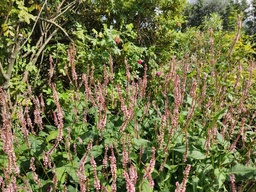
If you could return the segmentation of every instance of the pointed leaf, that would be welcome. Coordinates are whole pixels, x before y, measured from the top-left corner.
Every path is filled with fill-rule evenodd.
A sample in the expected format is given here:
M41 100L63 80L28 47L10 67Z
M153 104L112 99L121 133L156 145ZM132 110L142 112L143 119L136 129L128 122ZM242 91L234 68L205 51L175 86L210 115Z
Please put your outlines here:
M235 174L236 181L240 181L244 179L249 179L256 178L256 169L255 167L247 166L241 164L237 164L237 165L231 168L229 172Z
M206 155L199 151L195 150L193 150L189 155L190 158L197 159L205 159L206 157Z

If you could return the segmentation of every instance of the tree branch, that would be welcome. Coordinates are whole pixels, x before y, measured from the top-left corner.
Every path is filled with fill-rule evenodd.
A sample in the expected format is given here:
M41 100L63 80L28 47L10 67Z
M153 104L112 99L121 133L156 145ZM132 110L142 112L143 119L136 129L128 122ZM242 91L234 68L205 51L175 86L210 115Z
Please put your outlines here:
M40 48L34 56L34 58L31 58L31 60L29 64L31 66L35 64L37 60L41 53L52 38L57 32L59 29L60 28L56 28L46 40L43 45L42 44ZM27 81L28 75L28 71L27 69L24 73L24 75L22 81L25 82Z
M36 26L37 23L41 14L43 9L44 9L44 7L46 4L48 0L45 0L44 4L43 5L40 10L39 14L38 14L35 22L32 28L31 32L24 42L20 47L20 49L26 44L32 35Z
M65 32L65 28L64 30L60 25L55 22L55 21L42 18L39 18L42 20L50 23L54 25L60 29L68 38L72 43L73 41L71 37L70 39L70 37L66 31Z
M6 81L8 79L8 75L5 73L1 62L0 63L0 72L1 74L4 78Z
M5 81L2 86L4 90L5 89L8 89L10 85L10 81L13 69L18 53L20 49L21 39L17 39L15 43L10 56L8 60L8 66L7 71L5 74L3 67L1 63L0 64L0 71L3 76L5 80Z
M64 10L58 14L52 19L50 20L55 20L66 12L70 9L73 7L71 6L74 6L76 2L77 1L73 1L73 2L69 4L65 7L64 6ZM60 6L57 8L60 9Z

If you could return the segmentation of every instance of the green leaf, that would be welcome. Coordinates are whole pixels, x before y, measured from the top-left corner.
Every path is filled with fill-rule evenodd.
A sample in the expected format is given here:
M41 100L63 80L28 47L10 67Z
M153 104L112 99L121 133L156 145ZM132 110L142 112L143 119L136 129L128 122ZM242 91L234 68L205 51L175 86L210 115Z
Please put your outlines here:
M240 181L244 179L252 179L252 178L256 179L256 169L255 167L247 166L241 164L237 164L237 165L231 168L229 172L230 173L236 174L235 175L236 181Z
M134 27L132 23L131 23L127 25L126 24L126 28L128 31L132 31L133 27Z
M190 106L192 103L192 98L193 97L189 96L187 98L187 102Z
M217 138L220 142L221 143L225 142L225 140L223 136L223 135L218 132L217 134Z
M93 157L96 158L100 155L102 154L102 147L103 149L102 145L97 145L99 146L93 146L90 152Z
M28 12L26 9L22 9L22 11L21 9L18 16L20 20L20 21L24 21L28 24L30 24L30 20L35 20L36 17L29 13Z
M217 179L219 189L223 186L223 182L224 183L226 179L226 175L223 171L218 168L217 167L214 171L214 174Z
M185 145L183 145L181 146L176 147L172 150L177 151L181 153L184 153L186 149Z
M54 130L50 132L46 139L47 143L48 142L52 140L57 138L58 134L58 130Z
M193 191L196 191L198 184L199 180L200 180L197 176L193 175L192 177Z
M96 29L92 29L92 31L94 34L98 35L98 33Z
M204 159L206 158L206 155L199 151L195 150L191 151L193 152L189 152L191 153L187 156L193 159L199 159L197 160Z
M152 192L153 190L150 185L149 181L146 179L144 179L141 184L140 188L140 192Z
M141 138L140 139L134 138L133 140L135 145L140 146L146 146L147 145L149 141Z
M78 160L80 159L76 158L73 162L73 166L72 164L68 164L66 167L66 170L68 174L72 179L73 181L77 183L78 181L78 177L76 171L78 168L79 164Z
M168 173L175 173L177 171L178 167L178 165L169 165L165 164L164 167L168 169Z
M51 125L45 125L46 128L50 130L55 130L57 128L55 126ZM47 132L46 134L48 135ZM43 136L45 136L44 134Z
M224 109L218 112L216 112L213 118L214 122L218 122L216 121L219 120L224 116L227 111L227 108L224 108Z
M78 192L76 191L78 191L77 188L72 187L74 186L68 185L68 191Z
M62 185L63 184L64 184L66 178L65 174L66 175L65 171L66 173L66 168L67 167L64 166L56 168L56 172L58 179Z
M31 148L31 152L34 153L38 150L41 150L42 148L42 146L41 146L43 143L42 139L39 137L38 139L38 137L33 135L29 135L29 140Z

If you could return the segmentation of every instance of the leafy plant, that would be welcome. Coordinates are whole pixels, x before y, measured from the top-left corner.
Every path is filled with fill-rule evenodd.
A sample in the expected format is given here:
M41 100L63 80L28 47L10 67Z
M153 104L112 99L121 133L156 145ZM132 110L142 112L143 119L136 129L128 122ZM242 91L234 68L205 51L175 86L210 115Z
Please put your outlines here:
M29 10L28 5L17 1L9 7L15 11L17 7L37 17L29 17L30 25L23 14L19 22L29 26L26 40L22 39L11 69L12 76L6 77L11 60L4 56L5 51L13 55L9 48L15 50L18 46L17 42L2 50L1 55L3 80L0 89L1 130L0 151L0 184L3 191L127 191L236 191L253 191L255 184L255 164L256 160L255 147L255 70L254 61L250 59L254 49L241 30L241 21L239 17L237 31L222 31L221 20L217 14L205 21L201 29L191 28L184 32L180 31L182 19L178 16L170 22L171 14L179 14L184 1L162 2L107 1L106 5L98 1L87 2L59 1L51 2L45 1L40 5L34 2L31 6L41 14ZM33 37L41 26L45 33L40 41ZM138 23L134 22L133 18L138 16L142 20ZM31 26L32 21L39 25L38 29ZM151 9L137 9L141 5ZM12 16L6 20L14 20L17 15ZM94 24L82 25L90 20ZM1 40L11 42L4 36ZM94 10L93 15L87 10ZM143 25L149 24L148 30ZM148 39L139 40L140 36ZM88 16L83 20L81 16Z

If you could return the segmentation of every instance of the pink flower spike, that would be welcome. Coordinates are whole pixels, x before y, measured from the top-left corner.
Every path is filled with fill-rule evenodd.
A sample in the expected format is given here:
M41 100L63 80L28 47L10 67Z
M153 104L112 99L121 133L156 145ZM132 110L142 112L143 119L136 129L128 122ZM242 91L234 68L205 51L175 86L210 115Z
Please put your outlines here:
M157 72L156 73L157 76L161 76L161 72L159 71Z
M142 60L138 60L137 63L141 65L143 62Z

